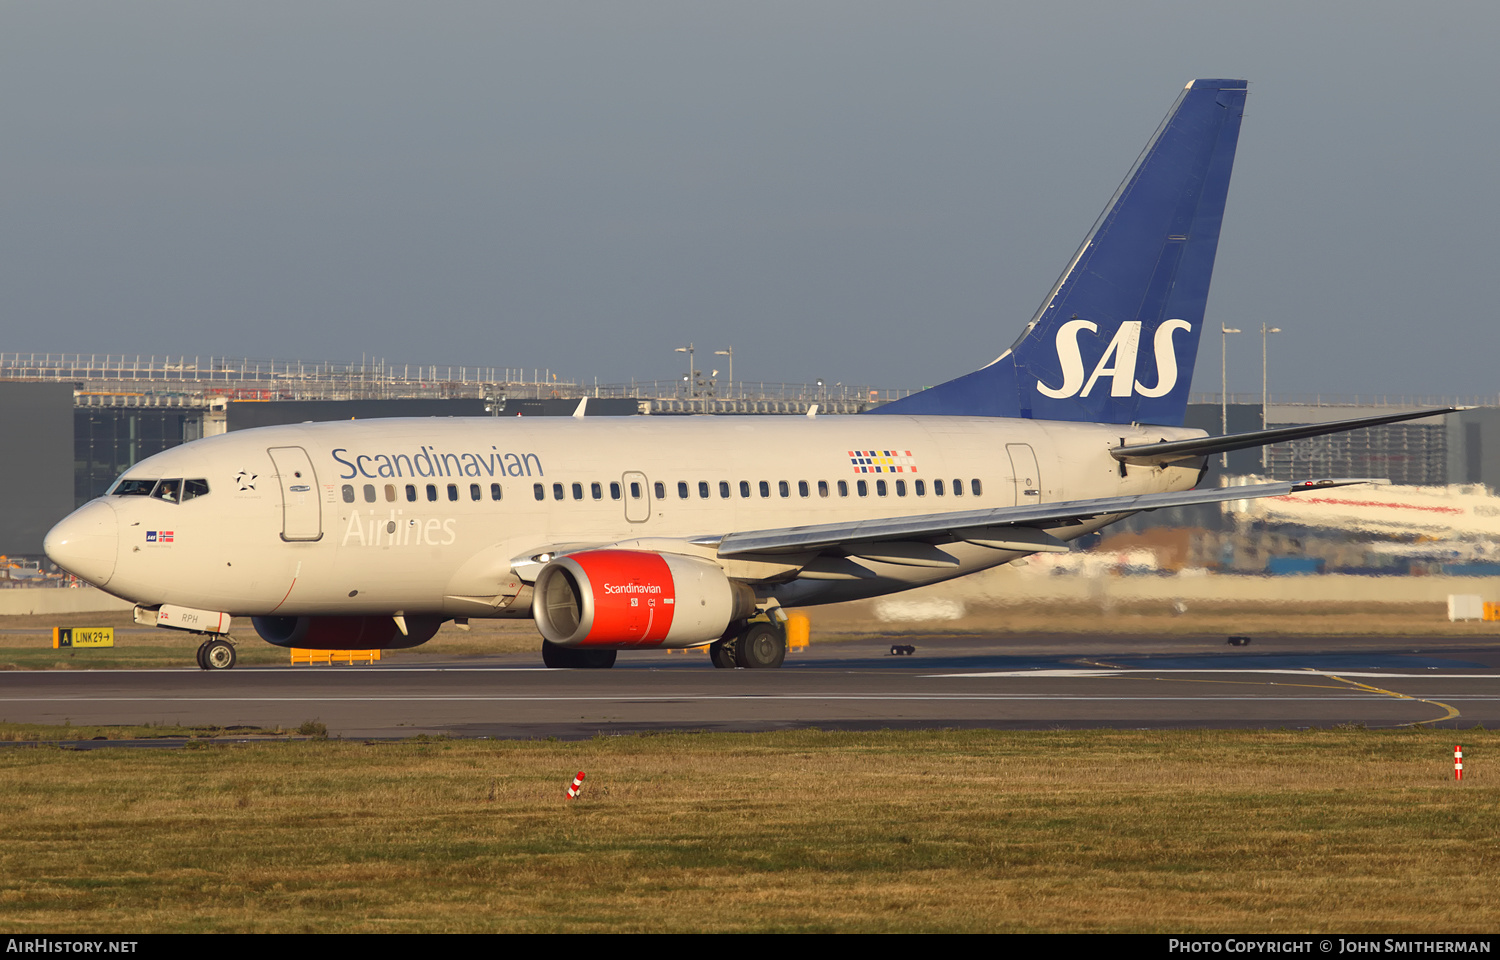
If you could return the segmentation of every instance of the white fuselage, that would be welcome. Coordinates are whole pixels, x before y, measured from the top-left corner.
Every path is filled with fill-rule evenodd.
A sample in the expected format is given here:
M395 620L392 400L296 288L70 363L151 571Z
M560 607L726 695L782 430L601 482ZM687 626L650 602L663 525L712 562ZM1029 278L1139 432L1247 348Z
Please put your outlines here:
M74 573L141 605L171 604L238 615L319 616L393 613L458 616L526 615L521 605L505 610L492 599L537 566L529 557L608 543L653 550L672 543L681 552L714 559L714 547L691 544L733 532L1190 489L1199 477L1197 466L1123 468L1107 451L1122 444L1201 436L1197 430L1003 419L883 416L873 417L512 418L369 420L261 428L196 441L149 458L127 471L126 479L204 479L208 492L177 502L147 495L109 495L84 506L53 533L71 530L83 552ZM815 603L876 595L962 575L1024 554L959 543L946 547L960 565L941 568L853 558L872 574L859 579L799 576L806 556L722 561L725 572L786 603ZM1103 525L1105 519L1052 531L1066 541Z

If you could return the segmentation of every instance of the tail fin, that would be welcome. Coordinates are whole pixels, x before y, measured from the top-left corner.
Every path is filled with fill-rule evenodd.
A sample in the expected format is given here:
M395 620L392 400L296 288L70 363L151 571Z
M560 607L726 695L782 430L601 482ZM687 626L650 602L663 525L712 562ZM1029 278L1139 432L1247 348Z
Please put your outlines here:
M1183 422L1246 95L1245 81L1200 79L1185 88L1032 320L1009 350L984 368L870 411L874 413L1011 417L1110 423L1142 422L1177 426Z

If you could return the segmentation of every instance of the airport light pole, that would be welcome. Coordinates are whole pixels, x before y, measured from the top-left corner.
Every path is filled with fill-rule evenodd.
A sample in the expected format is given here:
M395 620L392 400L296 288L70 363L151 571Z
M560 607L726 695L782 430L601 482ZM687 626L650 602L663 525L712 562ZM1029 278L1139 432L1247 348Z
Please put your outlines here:
M1263 322L1261 326L1262 340L1262 403L1261 407L1262 421L1262 430L1268 429L1267 416L1268 394L1267 378L1268 360L1267 343L1269 334L1282 332L1280 327L1270 327ZM1264 444L1261 448L1262 472L1264 473L1268 466L1268 449Z
M692 390L695 373L694 364L694 346L691 341L687 347L679 348L675 348L673 352L683 352L687 354L688 364L688 375L685 381L685 396L690 399L692 395Z
M1237 328L1230 328L1221 323L1221 435L1227 435L1227 335L1232 334L1237 334L1243 331ZM1228 451L1222 453L1221 468L1226 471L1228 466Z
M728 396L733 397L733 387L734 383L733 370L733 359L734 349L732 346L724 350L716 350L714 354L728 357Z

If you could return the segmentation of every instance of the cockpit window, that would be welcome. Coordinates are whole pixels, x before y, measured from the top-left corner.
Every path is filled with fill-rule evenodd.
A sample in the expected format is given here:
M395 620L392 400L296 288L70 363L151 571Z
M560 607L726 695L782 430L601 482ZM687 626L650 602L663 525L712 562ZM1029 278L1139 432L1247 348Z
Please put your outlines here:
M169 503L178 503L208 495L210 489L207 480L202 478L129 479L122 478L108 491L108 495L121 496L147 496Z
M184 479L177 478L155 479L130 479L120 478L108 492L108 495L121 496L148 496L170 503L177 503L208 495L210 491L208 481L202 478Z
M156 479L120 479L109 493L116 496L148 496L157 483Z

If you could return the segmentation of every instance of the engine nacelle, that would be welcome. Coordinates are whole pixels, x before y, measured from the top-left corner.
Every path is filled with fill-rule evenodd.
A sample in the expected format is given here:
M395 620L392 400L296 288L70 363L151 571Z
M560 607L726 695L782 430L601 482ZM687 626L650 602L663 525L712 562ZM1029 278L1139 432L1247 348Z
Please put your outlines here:
M437 617L405 617L407 632L404 636L391 616L304 617L253 617L252 623L260 637L270 643L281 647L328 650L400 649L414 647L424 643L435 635L444 620Z
M541 569L534 586L533 615L544 638L562 646L635 647L688 647L719 639L733 620L749 618L755 611L755 595L748 585L729 580L722 569L711 561L675 554L609 549L579 552L555 559Z

